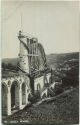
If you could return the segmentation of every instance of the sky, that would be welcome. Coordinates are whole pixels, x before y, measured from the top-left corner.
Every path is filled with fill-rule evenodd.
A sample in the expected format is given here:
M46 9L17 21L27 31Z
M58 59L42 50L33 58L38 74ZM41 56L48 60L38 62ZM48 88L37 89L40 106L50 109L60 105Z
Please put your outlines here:
M60 53L77 52L79 51L79 3L75 1L74 2L66 1L61 1L41 2L32 2L14 1L12 2L8 1L6 2L2 2L1 16L2 18L1 17L2 24L1 22L2 27L1 38L2 58L11 58L18 57L19 51L19 45L20 43L17 36L18 36L19 29L20 31L21 29L24 33L24 34L33 36L38 38L38 42L39 42L43 45L46 54L56 53Z

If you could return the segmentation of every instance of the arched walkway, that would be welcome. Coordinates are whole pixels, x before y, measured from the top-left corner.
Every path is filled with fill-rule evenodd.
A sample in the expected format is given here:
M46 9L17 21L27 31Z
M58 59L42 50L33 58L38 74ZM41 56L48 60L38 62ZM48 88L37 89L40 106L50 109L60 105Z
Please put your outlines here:
M24 82L22 85L22 105L26 104L26 90L27 92L26 88L26 84Z
M1 87L2 93L2 114L3 116L7 115L7 87L5 83L3 84L2 82L2 89Z
M19 108L19 85L17 81L14 81L11 86L11 106L12 110L14 108Z

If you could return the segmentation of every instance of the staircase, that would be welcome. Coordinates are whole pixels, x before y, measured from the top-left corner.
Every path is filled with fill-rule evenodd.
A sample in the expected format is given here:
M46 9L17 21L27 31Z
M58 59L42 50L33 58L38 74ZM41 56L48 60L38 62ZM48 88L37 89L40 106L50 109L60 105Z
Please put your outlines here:
M50 96L51 97L55 96L54 90L55 84L54 82L53 84L51 84L47 86L44 87L41 92L42 95L43 97L44 92L48 98ZM47 90L47 95L46 93ZM42 93L43 93L43 94L42 94Z
M49 87L48 90L48 96L54 97L53 96L55 95L54 90L53 91L51 87Z

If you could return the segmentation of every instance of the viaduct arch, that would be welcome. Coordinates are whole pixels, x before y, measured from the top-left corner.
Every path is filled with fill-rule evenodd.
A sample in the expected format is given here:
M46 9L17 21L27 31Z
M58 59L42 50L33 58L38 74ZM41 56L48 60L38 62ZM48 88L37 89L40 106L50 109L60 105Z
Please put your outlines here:
M30 90L28 86L29 85L28 81L29 83L29 78L27 78L26 82L25 79L22 77L21 79L19 75L16 79L12 77L13 78L6 78L5 80L5 77L2 81L1 87L2 95L2 113L3 117L5 115L10 115L12 114L14 109L16 110L14 111L24 108L28 103L28 96L30 92Z

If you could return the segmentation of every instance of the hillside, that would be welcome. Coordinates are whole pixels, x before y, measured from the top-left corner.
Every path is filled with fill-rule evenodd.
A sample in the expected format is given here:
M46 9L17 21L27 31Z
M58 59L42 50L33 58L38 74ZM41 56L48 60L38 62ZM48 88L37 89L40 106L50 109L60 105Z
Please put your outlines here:
M75 60L79 61L79 53L77 52L73 52L75 53L71 53L57 54L50 54L46 56L48 65L52 68L55 69L56 68L61 64L62 65L65 61L69 62L67 61L72 60L74 61Z

